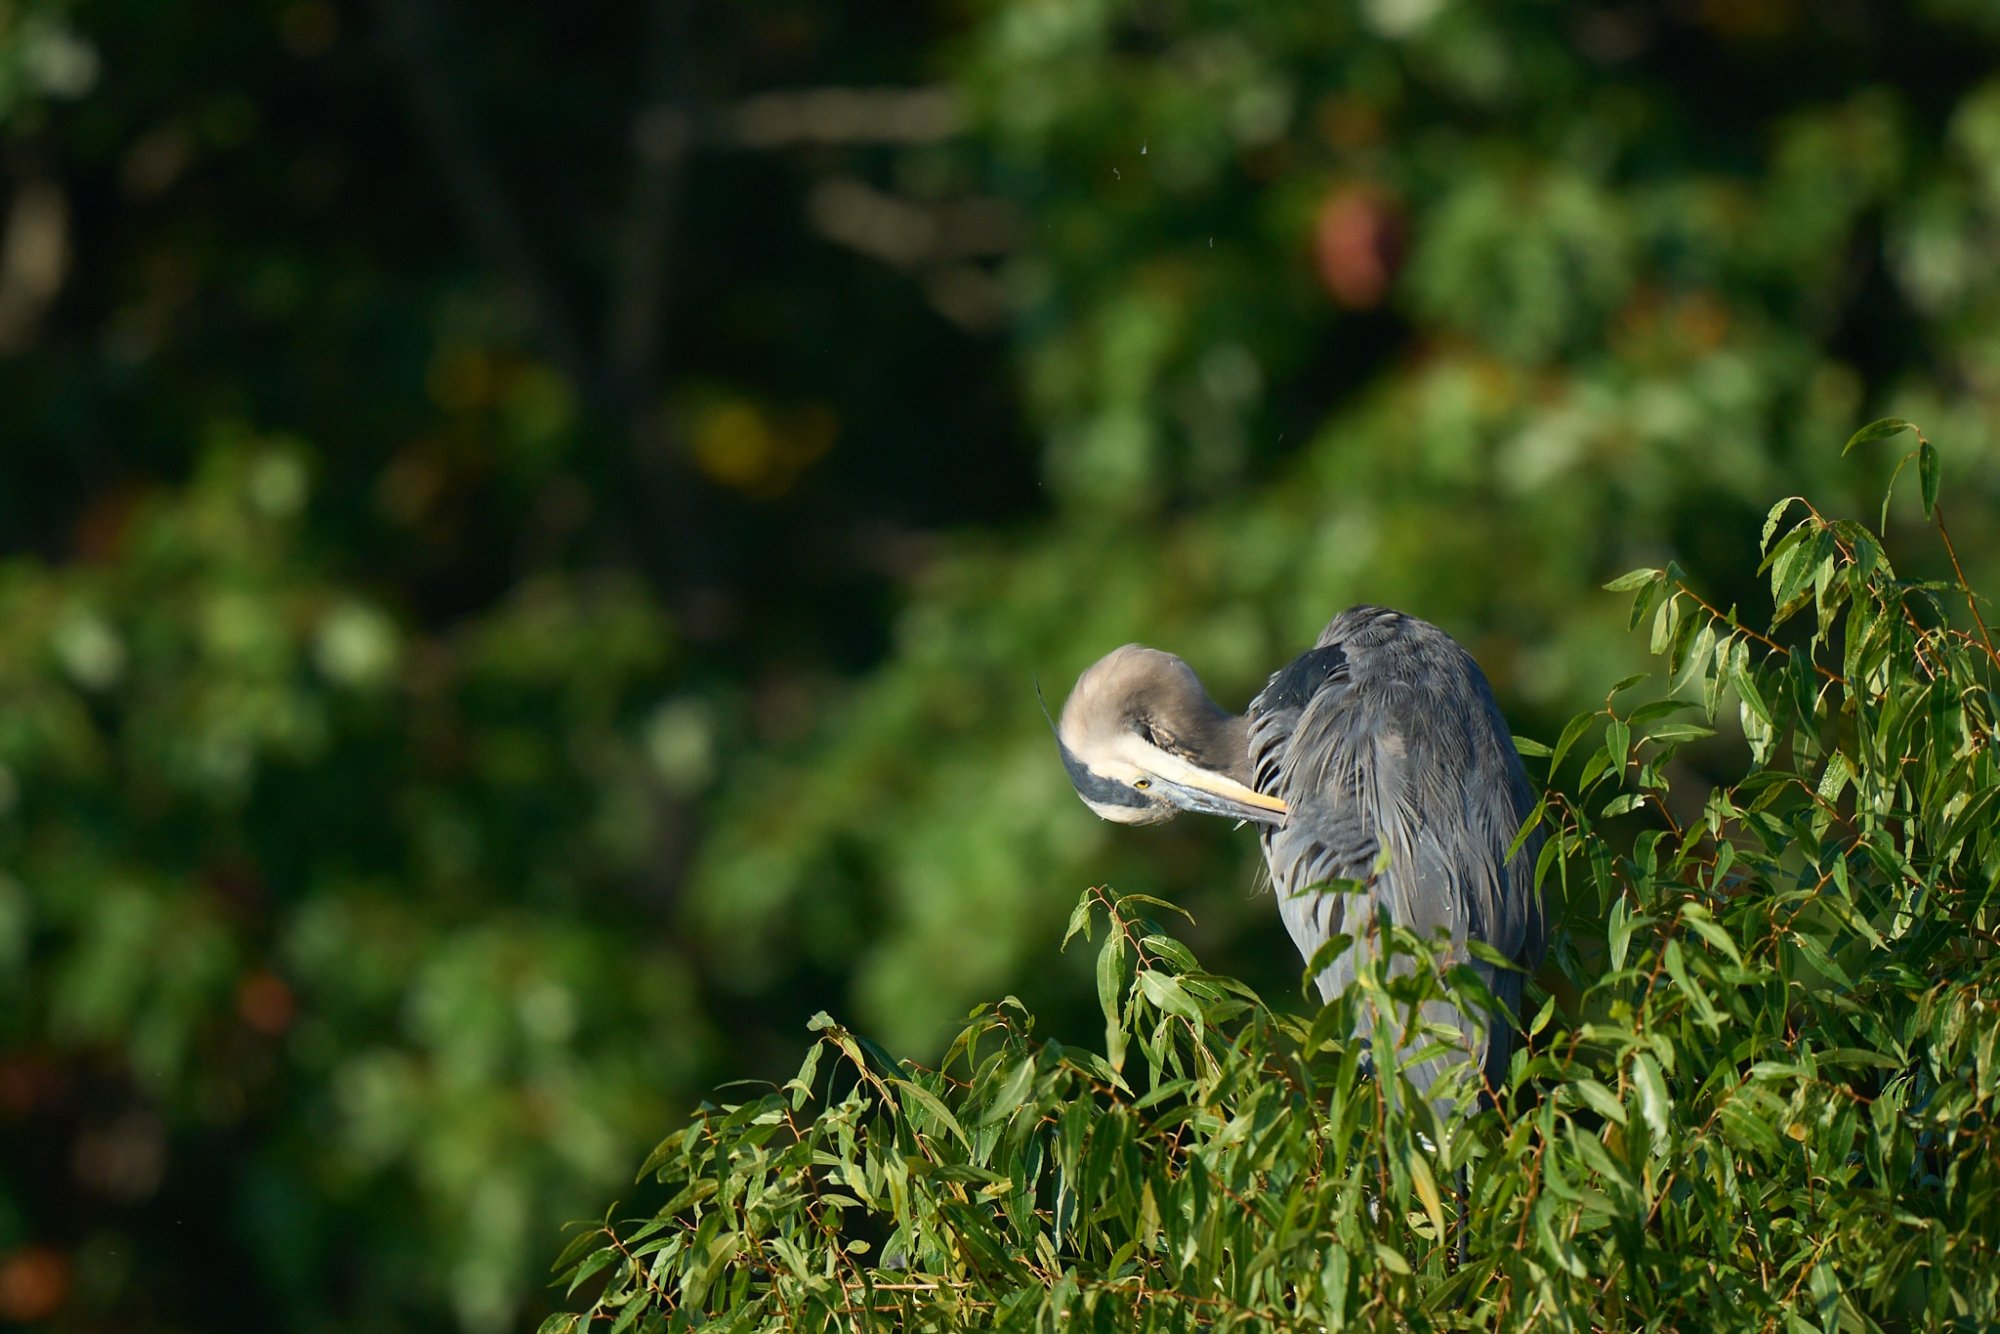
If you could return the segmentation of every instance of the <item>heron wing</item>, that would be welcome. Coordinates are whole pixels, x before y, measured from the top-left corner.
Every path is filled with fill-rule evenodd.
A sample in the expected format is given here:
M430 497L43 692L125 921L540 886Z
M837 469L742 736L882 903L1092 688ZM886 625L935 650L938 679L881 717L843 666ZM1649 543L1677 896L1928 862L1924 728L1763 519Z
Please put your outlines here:
M1532 885L1533 845L1503 867L1508 847L1531 806L1532 794L1483 674L1458 644L1432 625L1378 608L1356 608L1333 619L1313 649L1276 674L1249 709L1249 746L1254 785L1288 803L1288 820L1263 834L1264 850L1283 919L1302 955L1309 960L1337 934L1350 934L1357 943L1316 975L1317 988L1329 999L1351 986L1358 964L1374 954L1371 917L1377 912L1423 937L1447 936L1458 959L1471 961L1504 1003L1517 1008L1521 975L1469 960L1464 941L1478 938L1528 968L1540 960L1541 916ZM1360 882L1365 894L1319 888L1336 881ZM1461 1030L1484 1031L1476 1015Z

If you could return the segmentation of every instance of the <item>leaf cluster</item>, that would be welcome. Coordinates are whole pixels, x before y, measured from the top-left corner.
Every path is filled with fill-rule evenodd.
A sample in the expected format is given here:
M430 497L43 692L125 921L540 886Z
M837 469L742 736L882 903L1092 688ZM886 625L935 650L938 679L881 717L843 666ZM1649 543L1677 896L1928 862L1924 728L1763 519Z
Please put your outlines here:
M1015 998L976 1009L937 1070L898 1061L822 1014L812 1024L820 1036L794 1080L756 1099L710 1108L656 1150L644 1169L675 1193L652 1220L584 1231L562 1260L572 1289L610 1270L593 1312L624 1328L720 1318L730 1328L815 1329L874 1322L912 1329L1036 1326L1083 1318L1091 1328L1260 1328L1302 1320L1338 1321L1414 1297L1424 1267L1439 1264L1447 1228L1448 1167L1428 1150L1439 1130L1427 1105L1364 1074L1366 1052L1346 1040L1360 1006L1408 1002L1424 984L1365 969L1363 986L1312 1017L1277 1013L1238 982L1202 972L1187 949L1144 913L1163 902L1091 888L1076 903L1071 936L1104 930L1096 961L1109 1055L1033 1039L1033 1019ZM563 1315L544 1329L580 1328L585 1317Z

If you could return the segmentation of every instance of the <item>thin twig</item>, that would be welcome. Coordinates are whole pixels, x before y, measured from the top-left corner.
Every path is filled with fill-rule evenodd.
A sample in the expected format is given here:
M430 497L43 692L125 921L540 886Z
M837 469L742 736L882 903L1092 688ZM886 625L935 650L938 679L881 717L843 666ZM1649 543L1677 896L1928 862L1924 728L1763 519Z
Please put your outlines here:
M1990 633L1977 606L1977 600L1970 587L1945 524L1941 506L1933 506L1934 521L1953 567L1961 591L1965 594L1969 609L1979 630L1982 643L1988 656L1996 665L2000 667L2000 652L1996 652Z
M1687 585L1685 581L1677 580L1675 584L1677 590L1693 600L1714 618L1784 657L1790 658L1792 650L1741 623L1735 618L1721 612ZM1845 678L1812 659L1812 667L1830 681L1845 685Z

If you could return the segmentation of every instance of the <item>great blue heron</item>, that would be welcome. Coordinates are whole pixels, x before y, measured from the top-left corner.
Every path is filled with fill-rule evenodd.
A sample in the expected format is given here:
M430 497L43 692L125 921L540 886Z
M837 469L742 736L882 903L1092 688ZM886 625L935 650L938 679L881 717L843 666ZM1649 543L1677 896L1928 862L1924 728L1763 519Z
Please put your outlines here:
M1424 1004L1423 1019L1457 1034L1454 1052L1405 1067L1416 1089L1425 1095L1444 1070L1471 1058L1496 1090L1505 1076L1523 981L1544 952L1544 915L1534 882L1539 830L1509 860L1507 853L1532 808L1534 796L1487 681L1470 654L1440 628L1384 607L1360 606L1336 615L1311 649L1274 674L1242 716L1216 705L1192 669L1179 657L1135 644L1116 649L1084 672L1065 704L1057 731L1065 765L1080 796L1100 817L1128 824L1156 823L1187 809L1256 823L1283 922L1308 962L1336 933L1350 933L1356 942L1315 977L1322 998L1331 999L1351 986L1360 962L1379 955L1375 912L1423 937L1448 936L1447 957L1475 969L1509 1014L1498 1019L1435 1001ZM1467 941L1482 941L1520 970L1499 968L1467 951ZM1336 881L1360 882L1367 894L1315 889Z

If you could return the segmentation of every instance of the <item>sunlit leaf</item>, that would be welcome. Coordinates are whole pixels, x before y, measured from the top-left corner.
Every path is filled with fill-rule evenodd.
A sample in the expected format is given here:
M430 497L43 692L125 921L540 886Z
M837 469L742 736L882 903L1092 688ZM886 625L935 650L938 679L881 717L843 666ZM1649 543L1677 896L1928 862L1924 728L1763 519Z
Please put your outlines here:
M1846 453L1858 445L1890 437L1905 431L1914 429L1913 424L1901 418L1883 418L1865 425L1854 433L1843 448L1842 453Z

